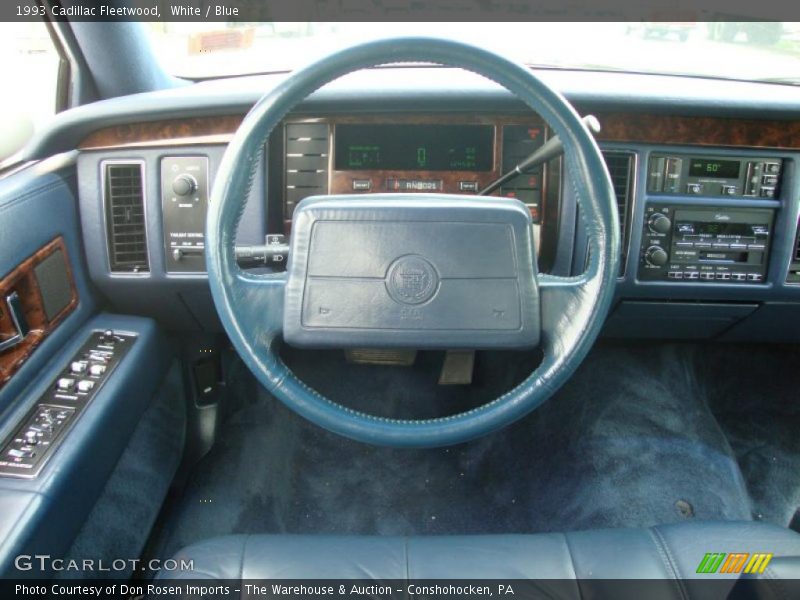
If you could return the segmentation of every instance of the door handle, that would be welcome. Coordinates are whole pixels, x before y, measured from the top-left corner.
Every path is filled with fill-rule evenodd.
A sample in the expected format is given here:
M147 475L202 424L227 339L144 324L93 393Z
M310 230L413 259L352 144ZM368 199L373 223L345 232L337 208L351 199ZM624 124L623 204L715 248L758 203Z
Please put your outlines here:
M0 352L13 348L22 342L30 331L30 328L25 317L21 301L16 290L6 297L5 302L12 322L14 326L14 334L9 338L0 342Z

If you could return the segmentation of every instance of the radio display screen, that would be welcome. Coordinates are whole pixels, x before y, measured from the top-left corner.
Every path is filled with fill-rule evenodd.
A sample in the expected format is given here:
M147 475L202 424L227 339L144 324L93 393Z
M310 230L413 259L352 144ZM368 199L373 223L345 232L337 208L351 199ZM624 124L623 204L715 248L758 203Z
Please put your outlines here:
M686 235L712 235L717 236L721 235L730 236L753 236L757 233L754 229L753 225L747 223L725 222L679 222L676 226L676 231L681 234Z
M334 160L336 170L376 170L491 171L494 163L493 156L494 126L488 125L395 125L385 124L371 125L339 124L335 129Z
M733 178L738 178L740 171L740 162L736 160L715 160L696 158L690 159L689 176L696 177Z

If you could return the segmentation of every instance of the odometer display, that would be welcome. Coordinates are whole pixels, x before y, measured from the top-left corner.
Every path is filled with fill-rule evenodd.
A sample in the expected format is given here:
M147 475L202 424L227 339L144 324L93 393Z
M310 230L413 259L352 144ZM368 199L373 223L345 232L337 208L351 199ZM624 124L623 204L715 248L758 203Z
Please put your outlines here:
M355 125L344 124L336 126L335 135L334 161L336 170L490 171L493 167L493 148L494 128L489 125Z

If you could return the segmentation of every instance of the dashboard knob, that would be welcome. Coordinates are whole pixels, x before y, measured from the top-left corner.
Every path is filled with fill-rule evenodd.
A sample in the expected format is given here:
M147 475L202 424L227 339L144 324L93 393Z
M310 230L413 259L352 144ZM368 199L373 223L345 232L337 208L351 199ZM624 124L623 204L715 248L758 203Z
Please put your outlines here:
M668 262L669 256L665 250L658 246L650 246L645 253L645 260L650 265L659 267L663 266Z
M191 175L183 174L178 176L173 180L172 187L175 194L179 196L186 196L191 194L197 190L197 181Z
M652 233L667 234L671 229L672 224L670 219L665 215L661 213L653 213L648 220L648 227Z

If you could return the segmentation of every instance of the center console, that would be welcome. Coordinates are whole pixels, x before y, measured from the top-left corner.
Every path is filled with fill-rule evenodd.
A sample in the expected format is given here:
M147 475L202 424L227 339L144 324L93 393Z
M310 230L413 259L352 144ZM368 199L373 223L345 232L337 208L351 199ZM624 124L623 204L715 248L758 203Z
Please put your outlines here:
M774 199L778 198L783 167L781 159L776 158L687 155L654 153L650 158L647 176L647 190L651 200L645 205L639 257L638 279L642 281L677 281L694 283L765 284L776 215Z

